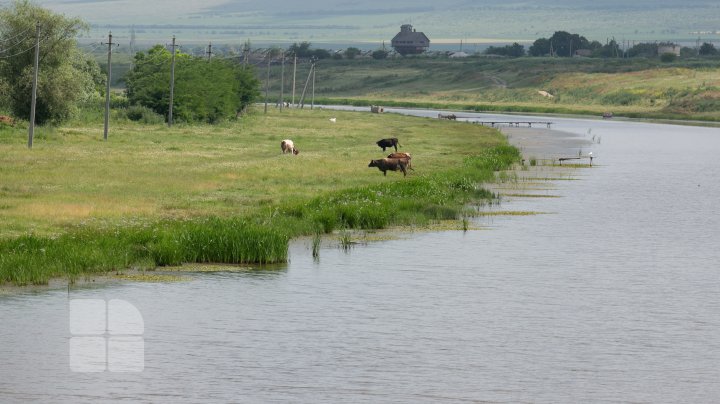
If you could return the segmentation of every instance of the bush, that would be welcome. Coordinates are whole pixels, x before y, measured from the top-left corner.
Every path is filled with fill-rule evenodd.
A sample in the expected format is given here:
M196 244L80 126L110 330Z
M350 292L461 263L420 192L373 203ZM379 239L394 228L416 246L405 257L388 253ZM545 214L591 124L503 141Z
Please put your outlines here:
M663 53L660 57L661 62L665 63L669 63L673 62L677 59L677 55L673 53Z
M160 124L165 122L165 118L162 116L156 113L151 109L147 107L136 105L128 107L125 111L126 118L132 121L140 122L146 124Z

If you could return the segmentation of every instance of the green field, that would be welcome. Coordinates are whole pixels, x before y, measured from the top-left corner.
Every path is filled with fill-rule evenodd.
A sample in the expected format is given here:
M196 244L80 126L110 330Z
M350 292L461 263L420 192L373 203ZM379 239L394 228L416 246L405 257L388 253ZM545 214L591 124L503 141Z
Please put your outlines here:
M2 126L0 137L0 282L43 283L53 276L79 276L84 273L190 262L281 262L286 258L287 239L301 235L356 228L370 229L412 224L424 225L435 219L457 219L466 214L467 201L494 197L476 185L493 178L493 171L508 167L519 155L499 132L474 125L395 115L312 110L286 110L281 113L273 108L268 115L255 111L240 121L214 126L183 126L147 125L113 121L108 142L103 142L101 120L91 124L76 122L55 129L39 128L33 150L26 149L26 128ZM374 141L387 137L399 137L403 151L412 152L414 170L406 177L390 171L386 178L375 168L367 167L370 160L386 156ZM281 154L280 141L287 138L293 139L301 154L295 156Z
M359 105L382 104L389 106L416 106L438 108L498 111L518 111L548 113L600 114L607 111L623 116L679 119L720 120L720 59L685 60L669 64L650 59L592 59L538 58L497 59L478 57L460 60L421 57L380 61L371 60L325 61L318 62L316 77L316 97L319 102L354 103ZM276 69L271 78L273 99L279 95L280 75ZM302 90L308 66L301 66L298 75L298 93ZM553 94L552 98L541 95L540 90ZM285 90L286 100L291 90Z

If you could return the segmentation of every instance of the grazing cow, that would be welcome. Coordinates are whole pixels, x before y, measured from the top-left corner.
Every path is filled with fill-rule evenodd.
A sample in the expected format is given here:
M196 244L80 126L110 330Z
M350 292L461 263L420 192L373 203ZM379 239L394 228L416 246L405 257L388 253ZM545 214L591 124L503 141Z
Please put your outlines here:
M336 123L336 119L334 116L333 118L329 118L329 121L333 123Z
M396 138L385 138L387 139L382 139L376 142L377 145L383 149L383 153L386 149L387 148L394 147L394 148L397 153L397 147L399 144L399 140Z
M377 167L386 176L387 170L393 171L397 171L399 170L403 172L404 176L406 176L407 172L406 168L409 160L403 159L384 158L384 159L371 160L368 167Z
M14 126L15 123L13 118L9 116L4 115L0 115L0 123L2 123L10 126Z
M391 158L402 159L406 161L407 163L407 168L413 170L415 169L412 166L411 160L412 158L410 154L411 153L400 152L396 152L388 155L387 158Z
M281 149L283 154L290 153L294 154L295 155L299 154L299 149L295 148L294 144L292 140L286 139L281 142Z

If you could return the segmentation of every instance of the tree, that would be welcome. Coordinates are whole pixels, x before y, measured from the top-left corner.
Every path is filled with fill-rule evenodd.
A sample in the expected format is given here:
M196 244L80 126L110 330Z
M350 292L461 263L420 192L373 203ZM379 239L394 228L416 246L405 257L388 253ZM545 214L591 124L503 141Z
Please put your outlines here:
M616 58L622 56L622 51L618 43L614 40L610 40L607 44L593 51L593 57L612 58Z
M590 49L592 44L583 36L576 34L572 34L565 31L556 31L551 38L540 38L535 41L528 51L531 56L543 56L547 55L565 57L572 57L577 49Z
M703 56L708 55L714 55L718 54L718 51L712 43L709 43L705 42L700 46L698 54L703 55Z
M528 53L532 56L545 56L551 54L551 46L550 41L546 38L539 38L529 47Z
M667 52L669 53L664 53L660 55L660 58L661 62L665 63L669 63L673 62L677 59L677 55L675 53L671 53Z
M195 57L178 52L176 56L175 85L173 108L173 115L180 121L190 122L195 121L211 123L233 117L257 99L259 95L259 83L252 69L225 59L218 58L207 60L201 57ZM128 72L126 79L128 100L132 104L145 106L162 115L167 116L169 105L169 90L171 54L163 45L157 45L146 52L138 52L135 57L133 68Z
M628 50L628 57L639 57L652 58L657 56L658 51L658 47L657 43L640 43L636 44Z
M7 93L7 104L15 116L29 120L34 66L34 53L36 22L40 25L40 56L36 112L36 122L40 124L48 122L59 122L72 116L78 109L78 105L100 95L98 89L103 87L104 79L95 61L83 55L77 47L75 39L81 32L86 32L89 26L79 19L68 18L37 6L26 0L19 0L0 10L0 41L3 45L0 54L0 85Z
M328 50L324 49L316 49L312 52L311 56L314 57L319 60L323 59L327 59L331 58L331 54Z
M361 50L355 47L348 47L345 51L344 53L346 58L349 59L353 59L358 56L362 53Z
M486 49L484 53L489 54L505 56L514 57L520 57L525 55L525 51L524 46L519 44L516 42L511 45L507 45L502 47L497 47L491 46Z
M299 43L295 43L289 47L288 54L295 54L299 58L308 58L314 56L310 49L311 43L306 41Z
M572 57L577 49L588 49L589 41L584 37L577 34L573 34L563 31L556 31L550 39L549 39L552 45L553 53L558 56L563 57Z
M382 49L378 49L378 50L373 51L371 55L373 59L378 60L386 59L389 53L388 51Z

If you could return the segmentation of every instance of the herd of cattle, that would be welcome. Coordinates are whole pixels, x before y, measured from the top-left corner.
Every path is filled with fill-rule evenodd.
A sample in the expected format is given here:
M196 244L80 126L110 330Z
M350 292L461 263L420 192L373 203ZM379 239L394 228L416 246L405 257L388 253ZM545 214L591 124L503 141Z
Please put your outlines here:
M399 140L396 138L386 138L378 141L375 143L385 151L388 148L394 148L396 152L389 154L386 158L370 160L368 167L377 167L386 176L388 171L401 171L406 177L408 168L413 170L411 162L412 157L411 157L410 153L402 152L398 152ZM294 155L299 154L299 150L295 146L293 141L289 139L281 140L281 149L283 154L290 153Z

